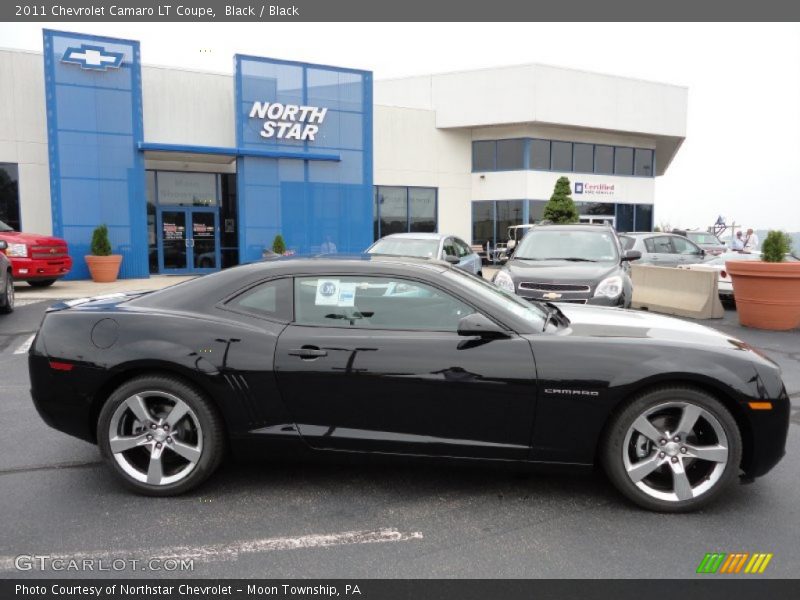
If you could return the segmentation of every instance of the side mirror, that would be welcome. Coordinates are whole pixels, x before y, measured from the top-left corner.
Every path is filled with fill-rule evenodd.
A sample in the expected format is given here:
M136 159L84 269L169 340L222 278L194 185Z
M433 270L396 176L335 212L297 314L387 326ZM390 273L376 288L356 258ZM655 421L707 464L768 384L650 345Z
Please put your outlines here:
M3 251L7 249L8 247L8 243L4 240L0 240L0 251Z
M458 335L465 336L478 336L483 338L494 339L508 337L506 331L494 322L481 313L473 313L460 319L457 331Z
M449 263L454 265L458 265L460 262L460 258L456 256L450 255L445 255L445 261Z
M640 259L642 255L640 251L636 250L627 250L623 252L622 261L632 261Z

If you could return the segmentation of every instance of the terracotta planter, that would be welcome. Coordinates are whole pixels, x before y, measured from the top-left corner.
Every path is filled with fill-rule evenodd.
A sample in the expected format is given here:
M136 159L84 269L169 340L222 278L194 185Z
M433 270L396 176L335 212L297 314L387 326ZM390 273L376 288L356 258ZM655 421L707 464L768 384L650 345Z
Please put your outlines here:
M117 280L122 259L122 255L97 256L91 255L86 255L85 259L93 281L101 283L109 283Z
M792 262L772 263L760 261L734 261L726 261L726 269L732 278L735 299L740 323L745 326L773 330L789 330L800 327L800 262Z

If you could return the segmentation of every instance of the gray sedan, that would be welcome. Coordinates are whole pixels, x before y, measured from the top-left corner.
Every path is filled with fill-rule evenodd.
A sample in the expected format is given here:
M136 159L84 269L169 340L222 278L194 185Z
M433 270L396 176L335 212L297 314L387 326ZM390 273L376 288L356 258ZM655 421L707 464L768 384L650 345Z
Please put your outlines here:
M482 276L482 262L480 256L471 249L462 239L452 235L436 233L400 233L386 236L378 240L365 251L370 254L393 256L402 256L445 260L465 271Z
M633 250L641 252L641 257L636 263L643 264L650 264L658 266L676 267L680 265L702 263L706 258L706 252L696 244L683 236L669 233L653 232L634 232L619 235L620 241L624 250Z

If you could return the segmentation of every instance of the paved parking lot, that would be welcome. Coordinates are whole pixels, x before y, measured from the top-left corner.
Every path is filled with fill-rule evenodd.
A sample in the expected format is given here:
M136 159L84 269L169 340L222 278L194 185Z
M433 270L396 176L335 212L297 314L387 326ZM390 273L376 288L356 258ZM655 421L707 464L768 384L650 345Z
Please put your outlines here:
M100 463L97 448L47 428L37 415L29 398L25 349L49 301L29 303L11 315L0 317L0 424L0 576L42 576L42 572L14 572L14 556L30 554L129 560L171 555L195 558L194 570L183 574L199 577L690 577L707 551L771 552L775 555L765 576L796 577L800 571L800 367L800 336L797 332L777 334L739 328L733 311L712 324L759 347L781 364L795 407L786 459L764 480L734 488L727 497L702 513L672 516L645 512L624 501L600 475L522 474L491 469L300 463L228 464L197 492L173 499L143 498L124 491ZM139 568L118 573L93 573L99 576L159 576ZM92 574L47 572L45 576Z

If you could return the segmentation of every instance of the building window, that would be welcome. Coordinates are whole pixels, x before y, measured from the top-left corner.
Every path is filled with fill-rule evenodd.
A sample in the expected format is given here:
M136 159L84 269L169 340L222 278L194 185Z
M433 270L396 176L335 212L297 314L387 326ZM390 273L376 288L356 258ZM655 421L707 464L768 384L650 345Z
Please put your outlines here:
M17 164L9 163L0 163L0 221L17 231L21 231L21 226L18 185L18 168Z
M472 206L472 244L479 244L485 249L488 241L493 248L499 243L506 243L508 239L508 227L529 222L528 211L528 201L520 200L511 200L507 201L473 201Z
M525 148L526 140L522 139L509 139L507 140L500 140L497 142L496 161L496 166L497 170L523 170L525 167Z
M634 231L634 215L635 205L618 203L616 206L616 229L620 232L629 232Z
M513 139L476 141L472 145L472 171L477 172L519 170L523 169L583 173L593 173L605 175L622 175L642 177L654 177L655 151L649 149L541 139L517 138Z
M536 170L550 170L550 140L532 139L531 142L530 151L529 168Z
M415 232L435 232L437 228L437 188L389 186L375 186L373 211L374 223L373 231L375 240L394 233Z
M617 175L633 175L633 148L615 147L614 172Z
M159 205L199 206L214 206L218 204L217 194L218 190L217 181L218 176L212 173L182 172L170 171L159 171L156 183Z
M574 146L574 171L580 173L592 173L594 168L593 162L594 146L590 144L584 144L576 143Z
M472 159L473 171L492 171L496 170L496 141L477 141L473 142L472 151L473 154Z
M636 231L652 231L653 225L653 207L649 204L637 204L635 210L635 221L634 226Z
M649 177L653 177L653 151L648 149L640 149L635 149L634 170L634 175L638 176Z
M594 168L594 172L598 174L603 174L612 175L614 172L614 148L611 146L595 145Z
M555 171L563 171L570 172L573 170L572 143L567 142L553 141L551 147L551 169Z

